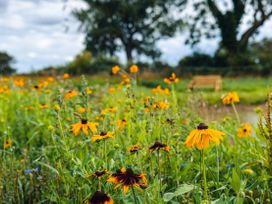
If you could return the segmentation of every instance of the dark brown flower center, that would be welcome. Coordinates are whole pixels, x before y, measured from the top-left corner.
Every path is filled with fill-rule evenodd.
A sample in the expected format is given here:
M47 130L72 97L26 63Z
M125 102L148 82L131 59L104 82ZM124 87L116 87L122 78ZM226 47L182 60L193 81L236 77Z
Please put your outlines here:
M198 130L208 129L208 126L204 123L200 123L197 127Z
M106 136L107 134L107 132L102 132L101 131L100 136Z
M98 204L103 203L107 201L110 201L110 197L106 194L103 192L98 190L98 191L95 192L93 196L89 201L90 204Z
M87 124L87 119L82 119L81 122L83 124Z

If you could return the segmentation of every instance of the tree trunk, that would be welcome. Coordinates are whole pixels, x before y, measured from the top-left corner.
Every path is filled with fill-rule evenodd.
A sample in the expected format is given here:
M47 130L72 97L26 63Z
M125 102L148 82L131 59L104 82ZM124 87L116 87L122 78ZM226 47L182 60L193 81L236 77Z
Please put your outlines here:
M127 64L132 64L133 63L132 58L132 49L130 45L127 45L125 49L126 52Z

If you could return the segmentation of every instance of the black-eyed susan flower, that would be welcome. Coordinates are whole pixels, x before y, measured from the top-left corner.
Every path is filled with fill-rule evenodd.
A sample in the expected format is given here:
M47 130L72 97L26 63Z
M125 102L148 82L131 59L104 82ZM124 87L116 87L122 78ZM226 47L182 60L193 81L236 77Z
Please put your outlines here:
M77 112L79 113L83 113L87 110L85 108L80 106L80 107L77 108Z
M129 152L134 153L138 152L141 148L139 144L135 144L131 146L128 148L128 150Z
M164 110L168 109L170 105L169 106L169 102L165 101L159 101L153 104L153 106L154 109L159 109Z
M37 91L39 91L42 87L39 85L33 85L32 88Z
M125 85L130 83L130 78L126 77L128 78L123 78L123 79L120 83L120 85Z
M66 94L65 92L64 99L66 99L66 100L77 96L78 94L76 90L72 90L68 91Z
M71 77L70 76L68 73L64 73L63 75L63 79L67 79Z
M83 133L86 135L88 135L88 129L89 129L93 132L91 133L95 133L97 130L98 123L92 122L88 122L87 119L82 119L81 122L73 124L72 126L72 130L75 136L77 136L78 135L80 130L82 129Z
M101 179L103 176L108 174L110 172L106 170L102 170L104 171L96 171L91 175L99 179Z
M135 174L132 169L133 168L122 168L121 170L117 170L116 173L113 174L109 177L108 182L115 184L115 189L123 185L123 189L125 193L128 192L129 188L132 186L134 186L138 188L142 188L143 189L147 187L147 180L144 174Z
M152 89L151 92L155 94L158 93L158 94L162 94L169 95L169 93L170 93L168 88L161 88L161 87L159 84L157 87Z
M50 107L48 104L43 104L45 103L41 104L38 106L42 109L46 109Z
M10 148L12 145L13 142L10 138L6 140L3 145L4 149Z
M117 108L113 107L109 107L109 108L104 109L101 111L101 115L104 115L108 113L116 113L117 112Z
M54 82L55 78L53 77L48 77L47 80L47 82Z
M19 87L23 87L25 84L25 83L24 79L14 79L13 82L15 85Z
M28 105L30 106L25 106L24 109L27 110L33 110L34 108L34 106Z
M168 152L170 151L170 146L167 145L162 143L157 140L156 140L153 145L149 147L149 150L152 152L158 150L159 151L161 149Z
M212 143L219 144L222 139L223 141L223 137L222 136L226 133L223 133L223 132L211 129L208 129L208 127L206 124L202 123L200 123L197 127L197 129L196 130L192 130L187 138L186 137L185 145L189 148L197 147L200 150L208 148L211 142Z
M171 76L170 76L166 78L164 78L164 82L167 84L172 84L180 82L179 81L179 80L174 72L173 74L172 72Z
M112 204L114 203L111 197L106 194L103 192L99 190L97 190L92 197L88 200L88 204Z
M110 87L108 90L108 91L110 94L114 94L116 91L117 90L113 87Z
M130 66L130 73L135 73L139 72L139 69L137 65L134 64Z
M238 128L237 135L238 133L238 137L242 138L249 137L251 133L251 128L249 124L247 123L245 123L241 126L243 127Z
M113 138L114 136L115 135L111 132L101 132L100 134L94 135L93 134L92 141L94 142L107 139L109 138Z
M111 72L112 70L112 74L114 74L114 75L118 73L120 71L120 67L116 65L117 66L113 66Z
M230 92L228 93L224 96L222 100L223 102L223 104L227 104L238 103L240 101L239 96L237 93L238 92Z
M116 122L118 122L118 128L121 130L123 130L127 124L126 118L121 119L120 121L120 119Z

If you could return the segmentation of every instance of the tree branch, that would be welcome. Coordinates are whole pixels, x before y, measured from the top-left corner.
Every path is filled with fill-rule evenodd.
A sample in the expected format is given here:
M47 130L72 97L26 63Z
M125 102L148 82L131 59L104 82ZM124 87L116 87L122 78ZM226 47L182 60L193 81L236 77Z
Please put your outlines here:
M270 13L266 14L261 18L263 19L257 20L255 17L255 19L252 26L245 31L243 35L242 35L240 40L239 43L242 47L247 45L247 43L250 37L256 32L258 28L264 24L264 22L272 16L272 10Z
M222 18L223 16L222 14L216 5L213 0L207 0L207 3L210 10L214 16L215 17L218 19Z

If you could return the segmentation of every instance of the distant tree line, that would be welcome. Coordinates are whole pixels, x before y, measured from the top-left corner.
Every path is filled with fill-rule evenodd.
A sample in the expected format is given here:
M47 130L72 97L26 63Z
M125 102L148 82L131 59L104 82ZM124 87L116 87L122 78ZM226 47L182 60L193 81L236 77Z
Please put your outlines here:
M12 63L14 62L14 58L12 56L5 52L0 51L0 75L9 75L14 73L17 71L13 68L12 67Z

